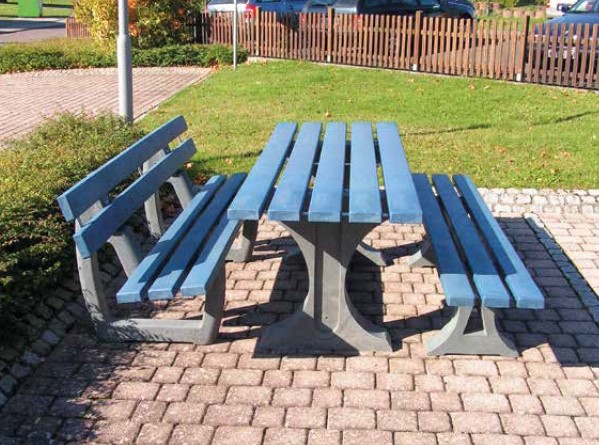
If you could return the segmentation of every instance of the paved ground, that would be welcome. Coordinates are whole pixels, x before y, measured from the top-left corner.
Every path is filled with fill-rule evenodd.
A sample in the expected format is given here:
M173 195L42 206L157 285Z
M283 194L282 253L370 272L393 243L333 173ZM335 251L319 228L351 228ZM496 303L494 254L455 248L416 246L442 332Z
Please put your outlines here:
M291 242L276 224L262 223L252 262L228 265L226 318L221 329L221 342L210 346L175 344L100 345L86 331L73 332L44 365L19 390L0 414L0 433L6 436L3 442L49 443L51 439L76 443L269 444L476 444L577 445L599 443L599 328L527 222L519 216L501 216L502 223L548 298L546 310L503 310L501 329L517 343L521 356L515 359L471 356L425 357L422 344L448 319L437 275L430 269L408 269L403 258L382 269L355 260L348 279L351 296L359 310L390 331L396 350L390 354L290 356L269 355L257 356L254 351L262 326L286 317L300 304L308 284L304 266L280 260ZM381 226L370 237L372 244L396 256L411 252L423 234L419 226ZM194 317L201 313L202 299L176 301L156 316L173 318ZM568 230L591 230L582 219L569 222Z
M16 136L30 130L41 122L43 118L62 111L78 112L83 111L94 113L104 110L118 111L117 92L117 73L115 68L98 69L51 71L0 75L0 103L11 105L0 107L0 140ZM186 86L206 78L210 72L210 68L135 68L133 74L134 96L134 111L136 118L147 112Z
M573 264L583 276L596 294L599 295L599 219L589 217L580 215L559 215L561 216L547 217L543 220L549 230L561 247L565 250Z
M27 19L16 18L14 19L4 18L0 20L0 44L11 42L27 42L51 39L52 38L60 38L66 36L65 19L53 18Z

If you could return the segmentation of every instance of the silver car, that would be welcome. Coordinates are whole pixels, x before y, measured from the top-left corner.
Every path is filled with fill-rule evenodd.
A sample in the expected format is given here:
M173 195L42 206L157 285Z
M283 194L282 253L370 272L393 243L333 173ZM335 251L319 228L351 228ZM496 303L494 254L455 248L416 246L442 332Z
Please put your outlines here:
M306 0L238 0L238 11L252 14L258 6L263 11L271 11L281 13L301 12ZM207 6L208 13L223 12L234 12L234 4L233 0L211 0Z

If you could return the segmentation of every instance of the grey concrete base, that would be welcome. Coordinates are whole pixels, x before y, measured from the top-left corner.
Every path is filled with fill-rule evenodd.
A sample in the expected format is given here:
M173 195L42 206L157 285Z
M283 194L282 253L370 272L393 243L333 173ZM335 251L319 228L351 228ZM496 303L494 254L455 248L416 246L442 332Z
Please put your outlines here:
M355 251L360 254L369 260L374 264L378 266L383 267L387 266L388 264L384 254L381 250L376 249L365 243L361 241ZM302 252L298 247L294 247L288 251L285 256L285 261L289 261L294 262L302 260Z
M458 307L453 317L441 330L438 334L427 342L425 346L426 353L431 356L449 354L488 355L498 355L515 358L518 354L514 346L497 331L494 311L486 307L481 308L481 317L484 329L475 332L465 333L466 328L472 312L473 307Z
M356 250L359 254L366 258L376 265L382 267L384 267L388 265L387 261L383 252L383 251L374 248L364 242L360 242Z
M408 266L412 268L417 267L435 267L436 263L436 258L432 247L429 241L425 239L422 243L418 251L411 256L408 260Z
M228 261L237 262L245 262L249 261L252 255L253 249L257 234L258 226L258 221L252 221L248 220L243 223L240 240L238 241L237 245L233 245L226 258Z
M297 243L306 261L310 282L308 293L302 308L290 317L267 328L258 343L258 350L275 350L279 352L326 351L336 350L367 351L391 351L391 343L387 332L364 318L355 308L349 299L345 286L345 280L349 263L359 243L375 225L371 224L289 222L285 225Z

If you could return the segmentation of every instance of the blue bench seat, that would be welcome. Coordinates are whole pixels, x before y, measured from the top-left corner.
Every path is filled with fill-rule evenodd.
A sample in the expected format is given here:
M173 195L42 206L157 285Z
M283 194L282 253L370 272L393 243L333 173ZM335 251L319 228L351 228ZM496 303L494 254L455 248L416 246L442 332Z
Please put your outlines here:
M424 174L414 174L413 178L423 212L423 220L430 248L428 253L424 252L423 262L414 265L424 265L427 261L436 265L445 295L446 305L458 308L454 317L425 347L431 356L450 353L463 354L495 354L513 356L517 354L513 346L496 330L494 309L511 307L531 309L540 309L544 307L544 297L512 245L493 216L469 177L461 175L454 176L452 181L447 175L432 175L432 185ZM465 333L474 306L479 308L484 330Z
M250 254L257 227L256 223L245 224L241 221L228 219L227 209L247 175L240 173L227 178L220 175L210 178L199 191L193 186L183 168L196 151L192 139L183 140L171 149L169 144L187 129L184 119L179 116L155 130L125 150L58 197L58 202L66 219L76 223L74 238L83 294L98 336L106 340L131 340L209 343L216 337L223 310L225 286L224 264L226 259L245 261ZM205 313L202 320L158 320L131 318L118 320L111 315L98 274L99 267L96 253L107 243L113 246L128 278L116 295L117 303L133 303L145 300L169 300L179 294L183 297L191 297L202 294L206 295ZM159 192L162 185L170 181L183 207L182 211L166 230L161 215ZM127 225L128 219L143 206L150 232L157 240L150 252L142 256L140 243ZM111 200L110 192L137 171L142 173ZM230 249L242 225L244 226L241 247Z

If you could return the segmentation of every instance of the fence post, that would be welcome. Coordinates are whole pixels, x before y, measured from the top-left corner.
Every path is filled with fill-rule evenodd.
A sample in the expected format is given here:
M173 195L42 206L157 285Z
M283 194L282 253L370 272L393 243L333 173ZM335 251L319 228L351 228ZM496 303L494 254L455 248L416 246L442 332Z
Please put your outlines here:
M413 57L412 71L419 71L420 46L422 29L422 15L421 11L417 11L415 15L414 26L414 46Z
M520 83L523 79L526 57L528 38L529 40L530 24L530 16L526 15L524 20L523 33L523 37L520 43L518 58L516 68L516 81Z
M260 7L256 7L255 11L254 22L255 26L254 37L254 55L259 57L260 53L260 41L261 37L260 32Z
M333 41L333 34L334 12L332 6L327 7L327 46L326 51L327 55L326 59L329 64L331 60Z

